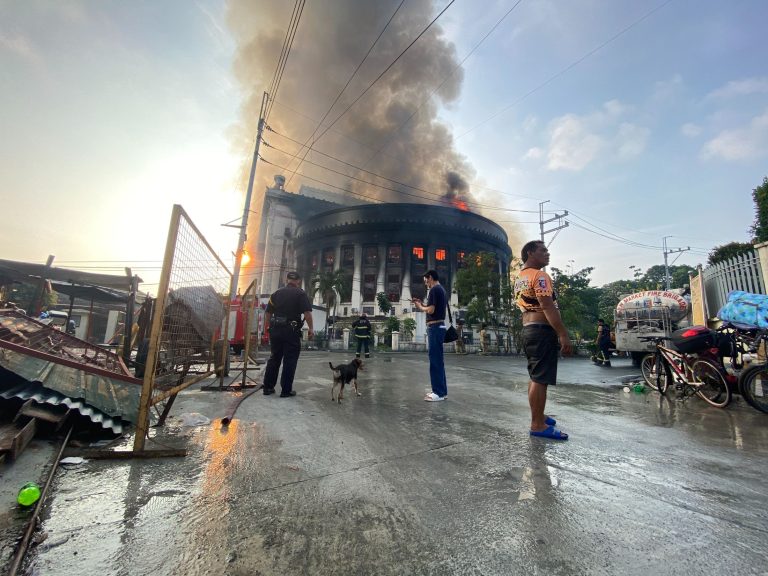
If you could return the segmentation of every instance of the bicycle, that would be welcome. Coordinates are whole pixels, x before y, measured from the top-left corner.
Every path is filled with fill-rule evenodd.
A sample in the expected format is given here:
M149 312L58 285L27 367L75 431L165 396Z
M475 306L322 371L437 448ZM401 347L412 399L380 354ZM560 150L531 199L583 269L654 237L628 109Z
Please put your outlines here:
M672 381L683 398L696 395L714 407L723 408L729 404L732 398L732 392L727 380L725 371L718 359L713 359L709 351L705 350L698 354L682 353L665 346L663 342L671 338L661 337L640 337L641 340L653 342L656 348L654 352L645 356L641 362L641 369L646 383L653 389L664 395Z
M768 362L764 362L747 368L740 373L738 382L739 392L748 404L761 412L768 413ZM761 331L755 335L750 331L744 332L737 329L737 338L744 350L749 354L757 353L768 337L767 331Z

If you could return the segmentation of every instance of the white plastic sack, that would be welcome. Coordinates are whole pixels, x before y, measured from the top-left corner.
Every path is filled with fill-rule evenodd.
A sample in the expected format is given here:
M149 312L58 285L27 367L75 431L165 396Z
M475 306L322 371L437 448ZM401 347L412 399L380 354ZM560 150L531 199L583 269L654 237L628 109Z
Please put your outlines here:
M195 426L201 426L210 424L210 419L207 417L199 413L186 413L181 415L181 422L182 426L192 427Z

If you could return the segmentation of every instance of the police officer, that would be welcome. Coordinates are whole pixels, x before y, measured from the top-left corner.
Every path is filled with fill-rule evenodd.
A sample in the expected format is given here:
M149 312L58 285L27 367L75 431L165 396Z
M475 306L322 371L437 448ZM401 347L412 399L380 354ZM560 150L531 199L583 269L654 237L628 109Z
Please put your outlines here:
M367 315L364 311L360 316L359 319L352 323L352 327L354 330L354 335L357 341L356 357L359 358L362 350L364 348L366 358L370 358L369 344L371 336L372 327L370 322L367 317Z
M310 339L313 333L312 307L307 294L300 287L301 276L296 272L289 272L286 277L287 285L274 292L271 296L266 309L265 323L269 328L269 335L271 354L266 366L263 388L264 395L274 394L279 369L282 362L281 398L296 396L292 388L294 376L300 353L302 324L306 322Z

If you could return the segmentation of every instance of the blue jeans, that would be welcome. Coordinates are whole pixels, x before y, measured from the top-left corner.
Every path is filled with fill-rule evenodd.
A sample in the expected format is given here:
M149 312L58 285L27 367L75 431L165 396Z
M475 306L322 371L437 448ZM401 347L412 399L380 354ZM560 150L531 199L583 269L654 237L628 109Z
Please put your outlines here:
M446 327L440 324L427 325L428 348L428 352L430 363L430 377L432 392L438 396L442 397L447 395L447 384L444 363L444 356L443 347Z

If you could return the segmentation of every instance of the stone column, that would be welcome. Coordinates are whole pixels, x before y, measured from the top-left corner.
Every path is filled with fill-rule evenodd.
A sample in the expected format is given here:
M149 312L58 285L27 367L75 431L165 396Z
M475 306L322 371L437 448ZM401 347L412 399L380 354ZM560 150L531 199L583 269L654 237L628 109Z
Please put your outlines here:
M410 253L411 246L409 245L404 247L402 258L403 262L402 289L401 287L401 303L403 307L407 307L410 312L411 308L411 291L410 287L411 267L411 251Z
M378 247L379 251L379 270L377 276L377 288L376 290L377 294L385 291L386 262L386 245L381 245Z
M357 309L358 313L362 312L362 262L363 246L359 244L355 244L355 262L353 271L352 292L352 296L351 305L353 309Z
M398 351L399 349L399 332L397 331L393 331L391 335L392 339L392 351Z
M350 329L348 328L344 328L343 331L343 350L346 350L345 351L349 349L349 341Z

